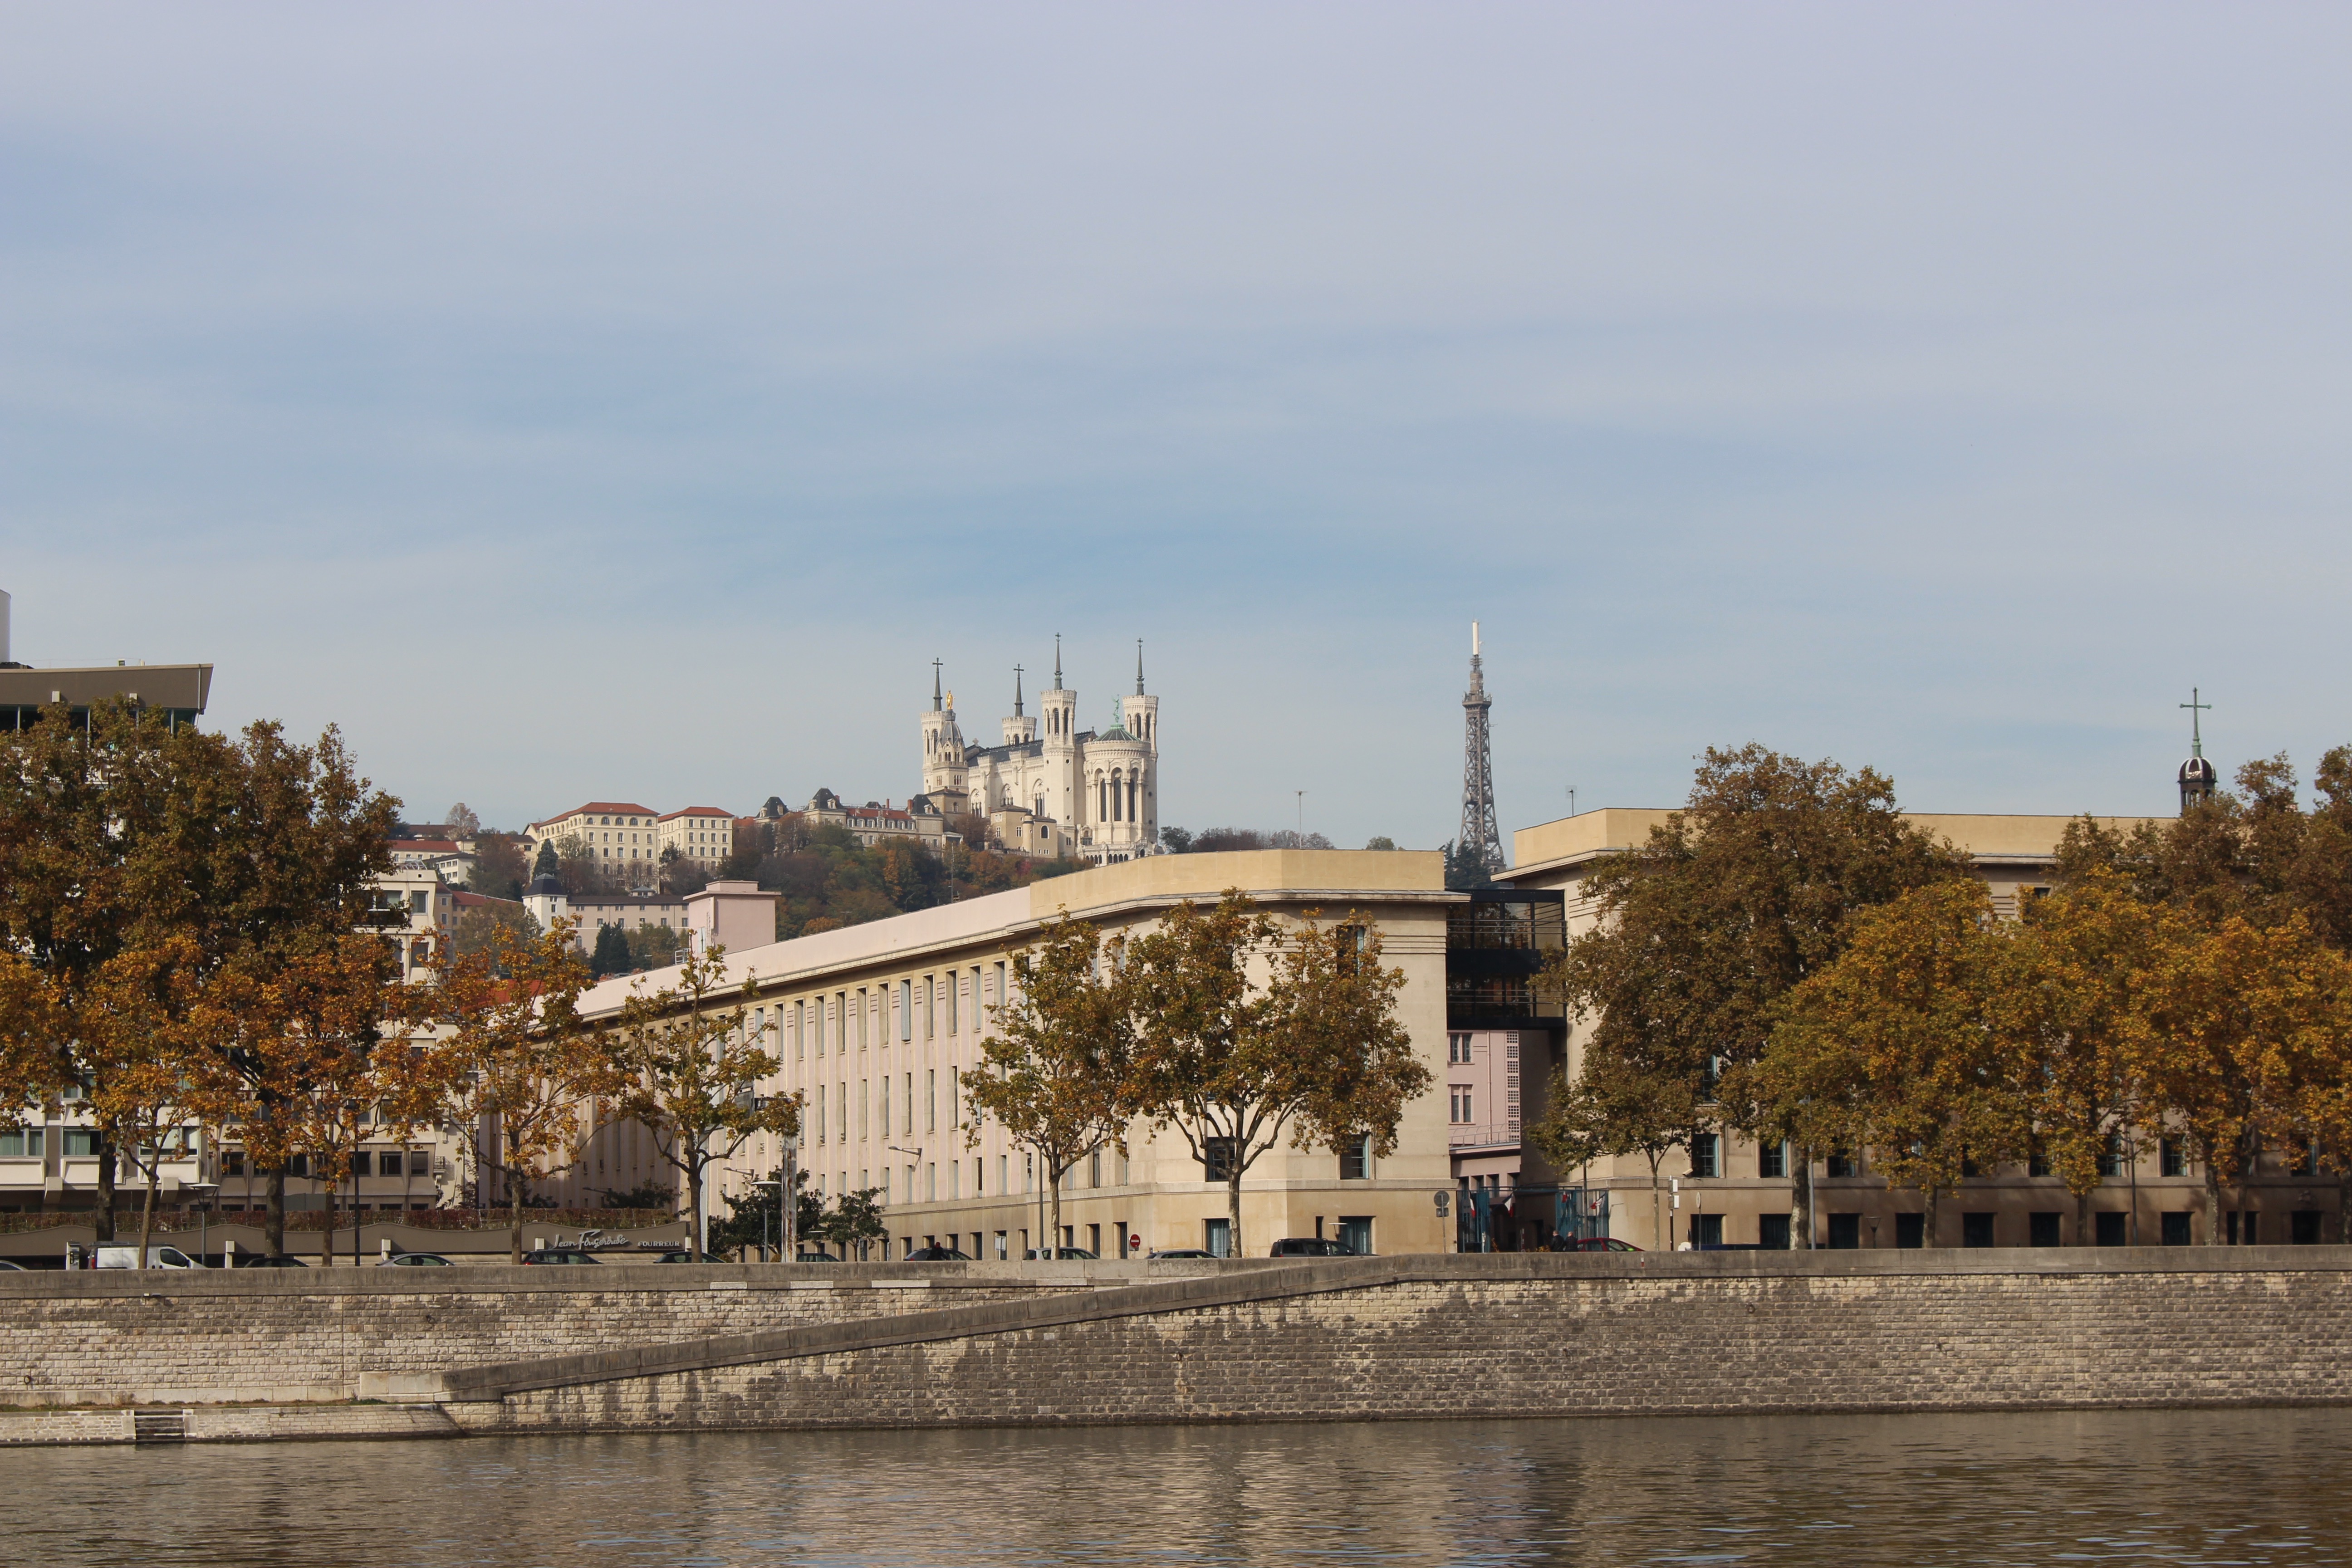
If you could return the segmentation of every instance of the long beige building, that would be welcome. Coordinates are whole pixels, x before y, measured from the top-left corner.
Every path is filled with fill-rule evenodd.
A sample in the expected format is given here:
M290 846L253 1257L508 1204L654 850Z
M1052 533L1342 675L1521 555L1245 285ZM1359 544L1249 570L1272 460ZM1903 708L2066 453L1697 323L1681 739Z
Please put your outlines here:
M1125 1158L1108 1150L1066 1177L1060 1237L1043 1236L1041 1176L1025 1152L971 1112L965 1091L1010 981L1012 954L1065 912L1112 930L1150 924L1183 899L1210 902L1237 886L1284 915L1366 913L1380 924L1390 962L1406 972L1402 1018L1424 1062L1437 1073L1446 1050L1445 946L1448 911L1465 900L1444 889L1442 858L1436 853L1267 851L1139 858L964 902L727 954L732 983L752 978L757 994L742 1004L746 1023L782 1061L765 1093L800 1093L808 1108L798 1158L825 1195L877 1187L884 1194L893 1257L935 1241L982 1258L1014 1257L1041 1245L1077 1246L1113 1258L1139 1248L1230 1248L1223 1184L1212 1184L1180 1134L1136 1126ZM1263 1256L1278 1237L1342 1235L1384 1253L1449 1249L1454 1228L1436 1200L1453 1195L1444 1099L1433 1093L1408 1105L1393 1154L1279 1148L1262 1156L1244 1179L1242 1249ZM568 1181L583 1190L615 1190L662 1176L639 1127L606 1126ZM782 1150L767 1141L746 1150L720 1173L720 1191L739 1194L781 1163ZM672 971L605 981L583 1000L591 1017L612 1016L633 986L661 986Z

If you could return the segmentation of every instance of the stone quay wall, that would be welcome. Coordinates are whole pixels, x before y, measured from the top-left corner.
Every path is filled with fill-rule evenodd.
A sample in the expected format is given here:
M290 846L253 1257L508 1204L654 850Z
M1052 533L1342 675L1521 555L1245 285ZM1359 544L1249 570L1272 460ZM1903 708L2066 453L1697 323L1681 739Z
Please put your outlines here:
M285 1270L247 1277L57 1276L0 1279L0 1382L16 1405L101 1402L68 1394L187 1403L370 1395L439 1414L417 1431L522 1432L2315 1404L2352 1403L2352 1247L1449 1256L1187 1265L909 1265L813 1273L814 1267L637 1268L591 1289L581 1270L467 1270L463 1289L398 1277L326 1282ZM301 1422L272 1418L247 1436L300 1436Z

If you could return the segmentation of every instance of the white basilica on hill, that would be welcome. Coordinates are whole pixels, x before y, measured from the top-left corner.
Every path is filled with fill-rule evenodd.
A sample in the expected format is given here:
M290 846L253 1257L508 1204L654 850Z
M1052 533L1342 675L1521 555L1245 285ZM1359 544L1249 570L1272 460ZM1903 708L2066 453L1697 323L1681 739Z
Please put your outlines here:
M1057 637L1054 687L1041 694L1039 715L1025 716L1017 667L1013 713L1002 721L1002 745L967 744L960 731L951 694L941 694L936 665L933 708L922 715L924 805L943 814L977 813L986 816L995 836L1008 849L1050 857L1070 856L1106 865L1159 852L1157 798L1157 697L1146 695L1139 642L1134 694L1120 699L1118 717L1103 731L1079 729L1076 693L1064 686Z

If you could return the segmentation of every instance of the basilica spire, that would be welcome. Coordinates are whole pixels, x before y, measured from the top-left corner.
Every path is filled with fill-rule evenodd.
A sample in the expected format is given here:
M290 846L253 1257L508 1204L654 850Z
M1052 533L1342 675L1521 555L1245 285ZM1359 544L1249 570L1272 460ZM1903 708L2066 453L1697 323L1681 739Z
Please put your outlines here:
M1055 634L1055 682L1056 690L1063 689L1063 674L1061 652L1061 634Z
M1016 664L1014 668L1016 678L1016 688L1013 711L1015 718L1024 716L1024 701L1021 679L1024 667Z
M934 668L934 694L933 711L942 711L942 700L940 676L941 661L936 658L933 661Z
M1138 658L1136 681L1136 695L1140 696L1145 695L1143 658L1143 640L1137 639Z

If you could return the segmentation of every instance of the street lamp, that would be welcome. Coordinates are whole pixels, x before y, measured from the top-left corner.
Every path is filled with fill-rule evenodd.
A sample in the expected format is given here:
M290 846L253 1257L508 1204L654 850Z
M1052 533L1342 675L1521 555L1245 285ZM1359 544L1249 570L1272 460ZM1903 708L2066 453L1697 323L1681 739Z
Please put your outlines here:
M785 1184L781 1180L755 1181L748 1184L755 1188L774 1188L779 1192L780 1226L781 1221L782 1193ZM761 1210L762 1221L762 1250L763 1258L769 1248L768 1238L768 1214L764 1205Z
M200 1237L198 1258L200 1263L206 1254L207 1247L209 1204L205 1203L199 1207L200 1224ZM216 1183L188 1183L183 1184L183 1190L204 1194L215 1194L219 1189Z

